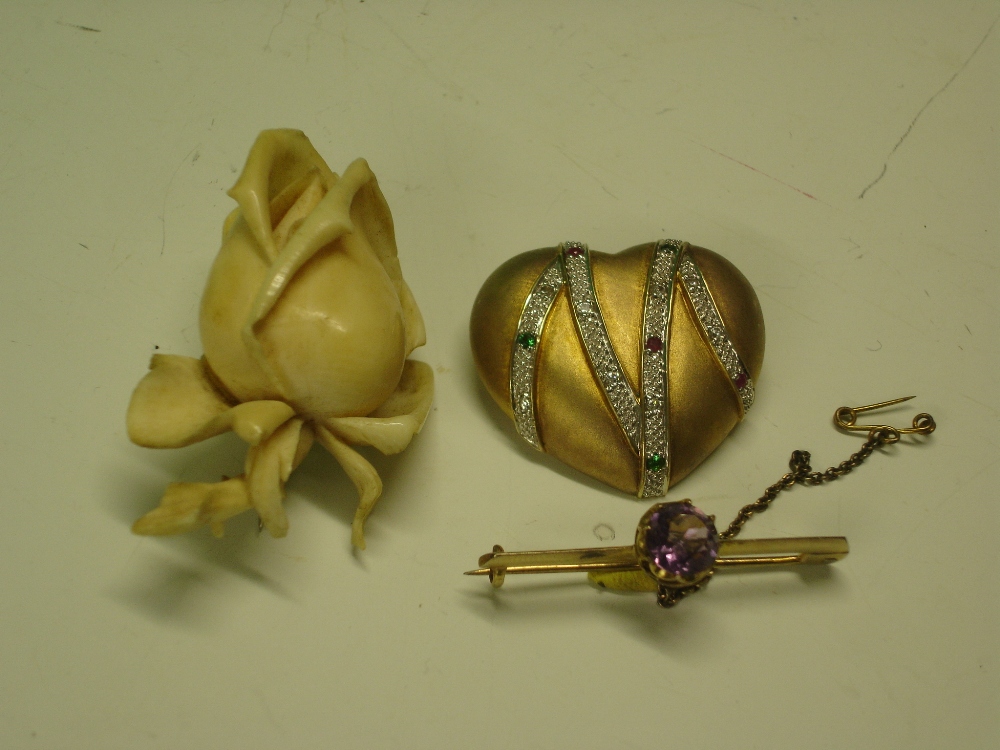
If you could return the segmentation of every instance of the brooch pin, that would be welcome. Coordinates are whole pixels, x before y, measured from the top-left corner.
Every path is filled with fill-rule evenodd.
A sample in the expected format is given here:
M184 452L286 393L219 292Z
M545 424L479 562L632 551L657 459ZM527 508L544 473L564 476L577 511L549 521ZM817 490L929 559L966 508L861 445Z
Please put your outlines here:
M702 462L723 440L754 403L754 384L763 362L764 328L760 306L752 287L734 265L712 251L675 240L659 240L613 254L591 251L585 243L573 242L520 254L500 266L485 282L474 304L470 326L472 349L479 374L490 395L513 421L518 433L528 444L603 482L640 497L659 497Z
M929 413L917 414L909 428L896 428L886 425L857 425L858 414L908 401L912 396L860 407L840 407L834 414L835 425L844 430L868 430L868 438L859 450L845 461L822 472L813 472L808 451L794 451L790 460L790 472L768 488L758 500L743 507L724 532L717 531L714 516L703 513L688 500L655 504L640 518L633 546L521 552L506 552L499 545L478 560L480 567L465 575L488 575L493 587L501 587L507 574L531 573L588 572L590 580L601 587L637 591L656 591L659 605L667 608L707 585L717 569L796 564L828 564L844 558L849 550L846 537L814 537L740 540L736 538L752 515L767 510L779 493L797 484L818 485L837 479L863 463L879 447L898 442L903 434L930 434L937 426Z

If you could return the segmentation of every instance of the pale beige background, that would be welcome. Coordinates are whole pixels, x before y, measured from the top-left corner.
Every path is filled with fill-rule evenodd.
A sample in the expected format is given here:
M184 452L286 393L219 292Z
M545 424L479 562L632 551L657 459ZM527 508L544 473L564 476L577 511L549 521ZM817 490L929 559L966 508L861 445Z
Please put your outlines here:
M7 748L985 748L998 746L998 427L997 275L1000 6L994 2L522 2L6 2L0 9L0 283L2 394L0 545L0 746ZM725 520L781 474L792 448L810 448L820 468L842 459L861 442L831 428L834 407L918 393L892 420L930 410L940 429L925 445L896 447L835 486L789 492L747 535L846 534L853 552L826 575L788 572L725 577L672 612L659 610L650 598L599 593L573 577L510 581L500 595L460 573L498 541L509 549L596 545L608 526L626 544L644 506L529 453L482 395L470 365L465 320L480 282L511 254L574 237L611 251L664 236L683 238L726 254L759 290L769 342L755 410L716 454L676 490ZM122 422L128 397L154 350L198 356L197 301L231 200L225 196L258 129L301 127L338 172L359 154L368 157L395 214L403 270L423 309L431 342L418 355L437 368L437 402L424 431L404 456L378 461L387 489L368 526L369 550L351 555L348 524L357 497L338 467L317 449L290 482L288 539L258 538L251 518L231 525L228 538L137 539L128 528L172 479L209 480L238 469L244 448L232 437L162 454L129 445Z

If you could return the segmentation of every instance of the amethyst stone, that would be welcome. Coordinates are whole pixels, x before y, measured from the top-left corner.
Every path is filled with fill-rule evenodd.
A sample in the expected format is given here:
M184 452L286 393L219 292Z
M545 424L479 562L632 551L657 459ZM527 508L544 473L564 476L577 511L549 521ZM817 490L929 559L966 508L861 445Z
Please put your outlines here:
M648 528L643 539L648 557L658 578L685 583L695 583L711 570L718 555L719 537L712 519L690 504L678 502L660 504L648 517Z
M570 256L574 256L574 257L583 255L584 251L583 248L576 246L573 246L566 248L565 253Z

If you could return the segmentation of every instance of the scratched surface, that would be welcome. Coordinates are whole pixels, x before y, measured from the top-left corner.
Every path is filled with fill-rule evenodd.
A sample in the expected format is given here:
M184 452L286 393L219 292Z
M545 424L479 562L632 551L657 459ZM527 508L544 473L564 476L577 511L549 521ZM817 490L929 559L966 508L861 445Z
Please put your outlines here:
M998 293L1000 49L997 2L719 2L689 3L279 2L149 3L5 2L0 28L0 312L2 516L0 531L0 746L5 748L448 747L984 748L1000 746L998 657ZM842 481L819 489L796 488L747 526L746 536L846 535L852 554L826 572L720 575L706 591L665 613L647 597L597 592L575 577L509 581L498 596L481 580L459 575L494 544L525 549L628 543L644 507L524 449L475 382L464 323L480 282L511 254L575 237L608 252L661 237L681 237L731 258L759 291L769 342L753 414L675 493L726 520L783 472L791 449L811 449L818 469L840 461L861 442L831 427L833 409L916 393L918 399L884 416L894 424L929 410L940 424L932 439L893 447ZM128 528L172 480L210 480L238 472L244 449L233 436L162 454L129 445L124 432L124 405L154 350L198 356L197 305L237 172L258 129L301 127L338 172L359 154L368 158L393 209L404 272L425 314L430 342L419 354L437 369L437 403L424 431L404 455L376 461L387 488L368 525L368 551L353 556L347 541L356 494L333 461L315 451L289 484L290 535L281 542L257 536L252 519L232 523L227 538L137 539Z

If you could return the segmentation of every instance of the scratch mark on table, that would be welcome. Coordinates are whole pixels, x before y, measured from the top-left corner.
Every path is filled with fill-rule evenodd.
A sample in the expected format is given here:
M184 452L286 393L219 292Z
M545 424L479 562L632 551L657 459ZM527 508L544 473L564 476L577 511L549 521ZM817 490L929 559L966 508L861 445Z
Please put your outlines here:
M889 160L907 138L922 115L936 98L948 89L969 64L992 33L1000 17L998 16L989 27L984 35L968 57L949 79L924 104L912 119L910 123L886 157L881 173L859 193L858 200L863 199L866 193L879 182L883 179L886 174Z
M102 30L94 28L76 24L68 23L61 21L56 21L56 24L86 32L100 33Z
M1000 413L995 407L971 397L969 395L962 393L962 397L974 403L987 409L991 412L996 416L1000 415Z
M265 716L271 725L283 732L285 727L278 721L273 712L265 694L261 689L257 688L256 687L255 692L264 711Z
M605 193L619 201L620 198L607 189L603 183L598 177L588 170L578 161L563 148L555 144L552 145L566 158L570 161L581 171L596 182Z
M32 273L19 268L14 268L13 271L33 279L51 284L60 288L73 294L83 294L83 291L67 284L55 278L45 275L41 275Z
M595 72L593 69L591 71L582 73L577 77L589 86L599 95L605 99L611 104L626 114L631 114L630 110L620 103L594 83L587 78L588 73ZM608 68L601 68L597 73L604 70Z
M330 11L333 4L332 0L324 0L324 9L316 13L314 20L318 27L322 27L321 17L325 15Z
M565 196L569 192L568 189L563 189L555 198L549 205L546 212L546 216L551 214L553 208L559 200Z
M780 305L804 318L817 326L821 325L817 320L807 315L797 308L783 301L772 295L765 292L761 292L761 295Z
M134 254L135 250L133 249L126 253L125 257L112 269L112 274L117 272L121 267L129 261ZM117 247L117 239L115 239L111 251L111 256L113 257Z
M462 101L467 98L477 106L480 102L476 96L452 80L445 78L434 72L428 60L423 57L395 27L379 14L375 13L375 18L392 34L414 59L432 81L444 89L443 95Z
M162 204L161 212L159 218L161 222L161 246L159 255L162 256L164 252L166 235L165 226L165 216L168 197L173 182L180 169L193 153L200 148L201 144L199 143L187 153L183 159L178 164L168 181Z
M878 176L859 194L858 199L863 199L866 193L884 177L887 171L888 163L887 161L883 166L882 170Z
M271 28L264 46L263 51L267 52L271 50L270 42L276 29L284 22L286 13L291 4L291 0L285 0L278 20Z
M734 162L751 170L756 173L766 177L792 189L810 199L818 201L820 200L816 197L780 179L766 173L748 164L716 150L710 147L693 140L692 142L724 158Z

